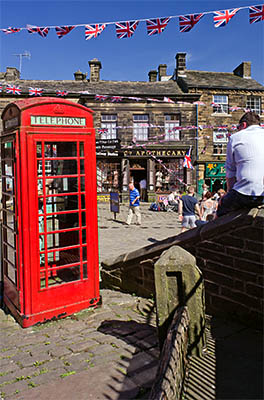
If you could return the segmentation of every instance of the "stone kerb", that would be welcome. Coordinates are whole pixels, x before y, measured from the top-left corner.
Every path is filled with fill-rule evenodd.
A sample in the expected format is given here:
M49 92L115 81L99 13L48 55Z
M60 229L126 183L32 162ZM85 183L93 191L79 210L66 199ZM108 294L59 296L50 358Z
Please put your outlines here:
M154 266L155 283L156 293L157 324L159 335L160 347L161 349L167 336L168 329L176 310L180 307L187 306L190 318L189 329L189 354L198 356L202 356L202 350L205 345L205 311L204 284L202 274L196 264L196 260L189 252L178 246L174 246L164 252Z
M181 397L182 389L188 363L188 356L187 352L188 346L188 336L189 316L187 307L180 307L175 313L171 324L161 353L159 366L149 398L149 400L180 399Z

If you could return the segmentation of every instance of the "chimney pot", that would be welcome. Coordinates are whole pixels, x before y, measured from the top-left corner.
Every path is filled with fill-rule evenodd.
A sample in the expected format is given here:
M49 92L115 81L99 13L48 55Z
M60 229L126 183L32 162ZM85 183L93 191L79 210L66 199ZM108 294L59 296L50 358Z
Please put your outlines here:
M161 81L163 76L167 76L167 65L165 64L160 64L158 68L159 78L158 76L159 81Z

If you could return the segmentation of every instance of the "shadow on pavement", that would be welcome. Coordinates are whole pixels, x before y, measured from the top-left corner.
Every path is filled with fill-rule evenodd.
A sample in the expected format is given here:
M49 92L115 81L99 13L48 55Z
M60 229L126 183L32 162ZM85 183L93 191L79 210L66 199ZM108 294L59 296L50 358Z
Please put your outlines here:
M111 335L125 342L126 344L126 354L121 356L116 365L116 370L112 377L113 385L109 384L110 391L117 393L115 399L121 400L138 399L147 399L154 381L159 361L159 355L157 331L155 327L149 324L151 317L152 310L149 315L146 315L144 323L140 323L133 320L129 321L109 320L103 322L97 330L107 335ZM108 400L112 400L112 396L110 397L106 392L103 397ZM122 383L121 390L116 390L115 385ZM122 373L117 380L116 376L117 372Z

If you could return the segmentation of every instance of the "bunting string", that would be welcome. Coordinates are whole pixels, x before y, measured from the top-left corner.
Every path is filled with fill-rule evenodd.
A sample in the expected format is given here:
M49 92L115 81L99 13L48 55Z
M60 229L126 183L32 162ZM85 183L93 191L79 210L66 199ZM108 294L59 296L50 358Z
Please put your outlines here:
M109 25L115 25L117 39L132 38L139 23L145 22L147 35L150 36L163 33L169 22L174 19L178 19L180 32L189 32L205 15L212 14L215 28L226 26L235 15L240 11L245 9L249 9L249 22L250 24L264 21L264 4L260 5L252 6L247 6L225 10L209 11L184 15L178 15L134 20L107 22L103 22L58 26L44 26L44 27L29 25L29 24L24 27L15 27L1 28L0 31L6 34L12 34L20 32L24 30L31 34L38 33L42 38L46 38L50 30L54 30L58 38L60 39L69 34L74 28L85 27L85 39L89 40L93 38L98 38Z

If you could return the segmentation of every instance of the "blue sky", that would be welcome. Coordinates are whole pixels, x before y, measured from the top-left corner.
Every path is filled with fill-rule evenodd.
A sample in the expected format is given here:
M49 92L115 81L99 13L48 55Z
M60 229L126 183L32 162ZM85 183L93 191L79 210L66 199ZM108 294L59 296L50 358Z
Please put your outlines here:
M18 33L7 35L0 31L0 71L5 71L7 66L19 68L19 58L13 55L29 51L32 59L22 58L22 79L53 80L73 79L73 73L78 70L89 73L88 61L96 57L102 62L101 79L108 80L117 80L148 81L148 71L158 68L158 64L168 64L168 74L172 74L175 67L175 55L179 52L187 53L187 69L231 72L243 61L252 61L252 77L264 85L264 21L249 25L249 13L248 8L239 11L225 27L214 28L213 14L206 14L190 32L180 33L178 18L172 19L162 34L149 37L146 32L146 22L140 22L132 38L124 39L117 39L114 25L108 25L103 33L97 39L85 40L84 27L77 27L65 37L58 39L54 29L50 30L47 37L43 38L37 34L30 34L25 30ZM28 24L39 26L77 25L104 22L112 22L173 16L257 5L262 3L239 0L219 1L125 0L92 1L88 0L43 0L26 1L0 0L0 28L15 27L24 27Z

